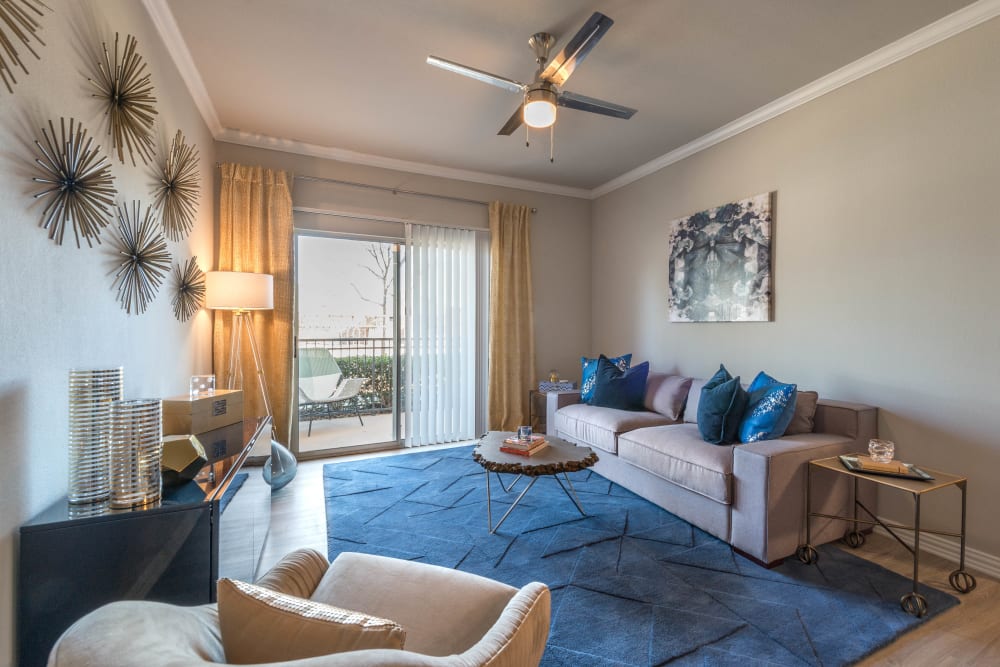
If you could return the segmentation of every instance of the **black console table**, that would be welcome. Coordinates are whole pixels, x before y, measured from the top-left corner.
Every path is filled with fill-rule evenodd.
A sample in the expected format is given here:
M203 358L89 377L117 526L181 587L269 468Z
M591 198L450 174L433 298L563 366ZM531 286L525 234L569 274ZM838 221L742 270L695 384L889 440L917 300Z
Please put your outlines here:
M174 487L165 487L162 500L157 505L128 510L111 510L105 505L71 505L63 498L20 528L17 625L18 664L24 667L44 666L54 641L76 620L99 606L118 600L152 600L184 605L206 604L215 600L215 582L221 576L253 581L269 525L270 511L270 488L263 478L263 468L245 466L253 444L270 430L270 418L251 424L239 423L199 435L209 460L193 481Z

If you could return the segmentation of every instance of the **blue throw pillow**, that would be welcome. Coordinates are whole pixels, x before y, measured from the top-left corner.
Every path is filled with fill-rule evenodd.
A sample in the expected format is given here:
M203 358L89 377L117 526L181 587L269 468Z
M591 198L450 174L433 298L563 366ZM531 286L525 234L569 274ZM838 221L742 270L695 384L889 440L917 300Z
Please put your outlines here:
M794 415L797 399L797 385L782 383L763 372L759 372L749 388L749 405L739 427L739 438L741 442L748 443L779 438L783 435Z
M741 420L747 405L748 395L741 385L739 376L733 378L722 364L720 369L703 387L698 405L697 422L700 434L705 441L714 444L730 444L736 441Z
M644 400L649 368L649 363L645 362L623 371L616 366L612 361L602 355L599 359L595 376L591 405L626 410L644 410Z
M581 402L590 403L593 395L595 376L598 366L599 358L592 359L585 357L581 357L582 370L581 385ZM629 353L618 357L608 358L609 361L622 371L627 370L630 366L632 354Z

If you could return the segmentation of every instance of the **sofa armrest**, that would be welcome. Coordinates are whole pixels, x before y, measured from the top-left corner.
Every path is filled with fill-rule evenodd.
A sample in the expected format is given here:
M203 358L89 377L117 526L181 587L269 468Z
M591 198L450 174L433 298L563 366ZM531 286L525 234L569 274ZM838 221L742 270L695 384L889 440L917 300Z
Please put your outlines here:
M805 478L808 461L857 451L877 434L877 409L870 406L829 401L823 401L817 411L816 432L743 445L734 449L733 472L734 495L730 544L763 563L772 563L791 555L804 538L805 518ZM838 474L814 475L812 493L813 511L833 515L847 515L852 501L849 486ZM838 521L813 519L812 542L816 545L841 537L845 525ZM877 511L873 489L862 487L862 500L873 511Z
M256 584L274 591L302 598L310 598L329 567L326 557L315 549L304 548L292 552L286 555L265 574L257 580Z
M555 423L555 413L560 409L568 405L579 403L581 400L581 394L580 390L573 390L571 391L565 391L547 392L546 397L546 423L551 433L554 433Z

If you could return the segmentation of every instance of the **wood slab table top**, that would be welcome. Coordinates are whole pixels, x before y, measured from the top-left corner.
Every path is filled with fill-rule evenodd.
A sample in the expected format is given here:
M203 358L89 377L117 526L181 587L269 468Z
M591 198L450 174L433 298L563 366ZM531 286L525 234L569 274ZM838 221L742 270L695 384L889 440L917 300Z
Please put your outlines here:
M530 457L506 453L499 450L505 439L517 436L512 432L493 431L486 434L480 441L473 453L473 459L490 472L520 474L528 476L553 475L559 473L575 472L593 466L599 459L590 447L578 446L556 437L545 435L548 446Z

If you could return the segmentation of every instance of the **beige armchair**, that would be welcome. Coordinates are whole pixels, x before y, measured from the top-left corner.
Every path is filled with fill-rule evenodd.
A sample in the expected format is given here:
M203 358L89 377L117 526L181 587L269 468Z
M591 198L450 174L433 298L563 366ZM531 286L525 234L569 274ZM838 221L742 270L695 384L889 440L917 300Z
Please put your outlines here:
M331 565L315 550L299 550L288 555L257 583L273 590L391 619L406 629L405 650L374 649L346 652L267 665L294 667L471 667L475 666L506 667L537 666L543 654L549 630L550 594L546 585L535 582L518 589L483 577L431 565L357 553L342 553ZM215 604L187 608L154 602L124 601L103 606L78 621L65 632L51 652L48 667L192 667L226 662Z

